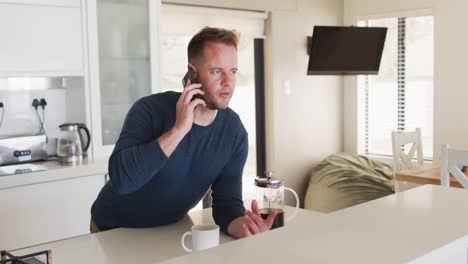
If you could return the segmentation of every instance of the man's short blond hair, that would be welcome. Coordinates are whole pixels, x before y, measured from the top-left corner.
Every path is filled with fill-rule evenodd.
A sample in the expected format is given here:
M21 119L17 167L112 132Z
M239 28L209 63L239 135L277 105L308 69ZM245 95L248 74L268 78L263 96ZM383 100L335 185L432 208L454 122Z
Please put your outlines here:
M203 58L203 51L206 43L210 42L217 43L222 43L233 46L237 49L239 38L237 31L224 29L221 28L205 27L195 35L192 38L189 43L187 52L188 58L189 63L194 63L195 61Z

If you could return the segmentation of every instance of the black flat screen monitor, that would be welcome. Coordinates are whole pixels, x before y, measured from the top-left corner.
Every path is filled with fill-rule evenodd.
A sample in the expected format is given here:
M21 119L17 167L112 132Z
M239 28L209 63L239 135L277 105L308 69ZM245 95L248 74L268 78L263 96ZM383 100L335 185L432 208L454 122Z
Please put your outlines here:
M310 53L307 75L341 75L378 74L387 31L387 28L371 27L352 27L330 26L315 26L312 39L310 42L309 51L309 55Z

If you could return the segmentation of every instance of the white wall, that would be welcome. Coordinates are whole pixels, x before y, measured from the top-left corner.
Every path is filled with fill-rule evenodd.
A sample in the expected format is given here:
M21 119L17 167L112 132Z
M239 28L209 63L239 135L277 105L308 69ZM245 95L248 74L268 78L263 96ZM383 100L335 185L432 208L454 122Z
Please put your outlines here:
M458 148L468 149L468 141L466 137L468 133L468 123L466 119L468 112L466 105L466 98L468 98L468 76L465 71L468 67L468 32L466 28L468 21L466 14L468 10L468 1L464 0L400 0L396 1L378 0L344 0L344 17L345 25L355 24L359 17L387 14L400 14L422 9L431 9L435 18L434 75L434 160L437 160L440 152L440 144L448 143ZM344 94L344 148L346 152L357 152L357 91L355 77L345 77Z
M448 143L454 147L468 149L468 124L467 120L468 112L468 76L467 72L468 68L468 18L467 14L468 10L468 0L437 0L435 7L435 85L434 97L435 99L434 106L434 149L439 153L441 144Z
M76 123L74 122L86 123L85 112L85 100L83 78L79 77L51 78L45 77L43 78L0 78L0 102L3 102L5 111L3 123L0 128L0 137L15 135L30 135L38 133L40 129L40 123L35 110L32 106L32 102L35 98L39 100L43 97L46 101L44 129L48 137L48 155L56 155L56 139L59 134L59 125L65 123ZM39 112L41 119L43 114L40 107Z
M308 185L310 170L328 155L342 151L342 78L334 76L306 76L308 57L306 47L306 36L312 36L313 25L342 25L342 1L332 1L328 0L314 1L300 0L296 11L273 11L267 25L266 53L267 58L266 63L267 151L267 169L272 170L280 177L286 177L286 185L291 187L299 193L300 197L304 196ZM289 80L292 94L286 95L285 89Z
M307 188L310 169L327 156L342 151L342 77L318 77L306 75L308 60L306 49L306 37L312 35L313 25L341 25L343 16L343 0L304 0L272 1L261 0L249 1L193 0L171 0L166 2L255 10L270 10L269 17L266 27L265 52L266 70L266 105L267 169L274 171L277 178L286 178L286 185L296 189L302 198ZM286 95L284 91L284 85L289 80L291 91L291 95Z

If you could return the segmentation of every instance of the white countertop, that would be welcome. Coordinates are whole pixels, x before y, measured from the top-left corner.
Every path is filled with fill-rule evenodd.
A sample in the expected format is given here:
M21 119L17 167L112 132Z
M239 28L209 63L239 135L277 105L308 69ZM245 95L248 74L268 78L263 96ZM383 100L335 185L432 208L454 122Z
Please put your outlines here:
M209 210L194 212L181 222L167 226L143 229L118 229L56 242L13 252L23 254L41 250L51 249L54 263L161 263L171 264L180 263L358 263L437 263L438 259L443 259L442 263L461 263L465 264L468 245L468 202L468 190L426 185L418 188L399 193L333 213L320 215L314 212L303 210L289 223L284 227L251 237L233 241L229 237L223 236L219 247L200 252L187 253L180 247L180 237L192 224L211 222L211 214ZM457 261L449 254L457 254Z
M53 263L81 264L83 263L92 264L101 264L110 263L114 264L143 263L151 263L163 261L172 258L189 254L183 250L180 243L181 237L193 224L210 223L214 223L211 214L211 209L192 212L181 221L175 224L153 228L132 229L126 228L122 228L64 240L12 252L15 254L20 255L43 250L52 250L52 259ZM285 225L291 225L298 224L307 219L321 215L321 213L308 211L299 208L298 216ZM220 240L221 245L234 240L230 237L221 233ZM291 214L294 209L287 206L285 214ZM187 239L187 244L190 245L190 239Z
M80 164L73 166L61 164L55 160L40 162L34 162L31 164L46 166L47 170L28 173L0 176L0 189L8 188L32 184L54 181L74 178L93 175L103 175L107 173L108 167L108 158L99 158L94 160L86 159Z
M438 263L436 259L432 260L431 256L437 257L444 256L442 263L466 263L468 240L463 238L468 235L468 190L426 185L418 188L399 193L350 208L313 218L308 221L286 227L246 239L235 241L216 248L168 260L165 264L197 263L360 263ZM449 244L443 255L438 249Z

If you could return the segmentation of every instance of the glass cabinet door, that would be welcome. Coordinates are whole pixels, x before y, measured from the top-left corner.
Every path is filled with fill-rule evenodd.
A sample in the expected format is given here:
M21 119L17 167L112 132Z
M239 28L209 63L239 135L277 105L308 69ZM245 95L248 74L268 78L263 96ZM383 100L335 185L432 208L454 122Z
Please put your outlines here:
M114 145L119 137L125 116L134 102L144 96L151 94L150 31L149 6L149 0L97 0L97 33L98 43L99 65L100 109L102 146Z

